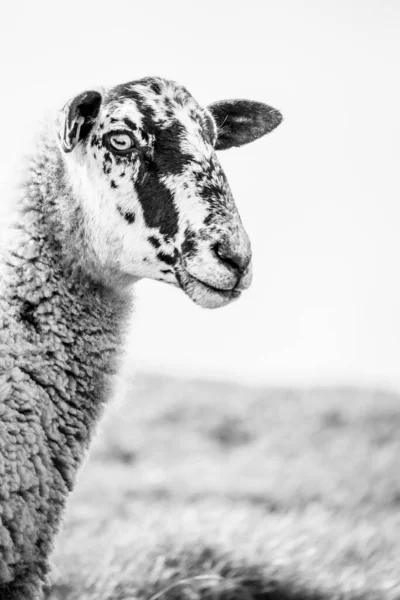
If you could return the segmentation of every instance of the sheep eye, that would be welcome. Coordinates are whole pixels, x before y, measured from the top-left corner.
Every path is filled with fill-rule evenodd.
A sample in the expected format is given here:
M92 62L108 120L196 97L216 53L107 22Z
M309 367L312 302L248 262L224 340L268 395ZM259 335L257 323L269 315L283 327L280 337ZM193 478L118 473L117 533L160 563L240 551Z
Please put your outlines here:
M117 133L113 133L109 134L107 140L110 147L114 152L122 154L127 153L133 150L135 146L134 141L130 134L124 132L119 132Z

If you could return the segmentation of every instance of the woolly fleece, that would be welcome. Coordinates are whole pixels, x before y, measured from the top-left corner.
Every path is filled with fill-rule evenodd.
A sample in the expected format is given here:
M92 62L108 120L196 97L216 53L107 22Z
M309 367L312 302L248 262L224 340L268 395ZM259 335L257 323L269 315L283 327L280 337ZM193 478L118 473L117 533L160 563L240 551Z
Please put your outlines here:
M123 326L130 310L131 297L126 288L116 285L112 289L93 276L93 263L84 236L84 218L67 182L62 155L52 135L45 133L22 190L16 221L0 275L0 599L5 600L25 600L39 598L48 570L48 558L68 493L72 489L76 473L92 435L94 427L110 390L110 376L115 372L117 349L121 347Z

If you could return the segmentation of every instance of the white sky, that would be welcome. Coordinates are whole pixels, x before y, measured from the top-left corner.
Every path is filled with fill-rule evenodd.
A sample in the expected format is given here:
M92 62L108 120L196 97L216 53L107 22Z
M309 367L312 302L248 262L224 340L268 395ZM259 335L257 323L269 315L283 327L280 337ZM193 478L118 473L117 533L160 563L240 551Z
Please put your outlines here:
M339 0L209 1L197 2L162 0L150 2L89 0L60 2L39 0L8 3L0 21L1 91L0 202L4 203L35 124L47 110L63 105L71 95L97 84L115 84L147 75L161 75L181 82L203 103L230 97L245 97L264 101L282 110L286 122L262 141L220 155L253 245L255 274L253 288L231 307L207 312L193 305L182 293L151 281L137 285L138 302L131 343L132 367L210 374L277 383L367 383L400 387L400 290L398 270L400 259L400 177L399 173L400 103L400 2L393 0Z

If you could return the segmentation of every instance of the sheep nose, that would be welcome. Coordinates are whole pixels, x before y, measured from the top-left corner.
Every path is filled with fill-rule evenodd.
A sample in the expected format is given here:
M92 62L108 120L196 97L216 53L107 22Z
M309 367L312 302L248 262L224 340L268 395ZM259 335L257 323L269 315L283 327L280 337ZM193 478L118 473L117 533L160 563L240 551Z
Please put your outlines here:
M252 255L249 243L248 245L240 250L236 247L228 242L220 243L215 246L215 253L220 261L225 265L230 267L240 274L245 272L250 263Z

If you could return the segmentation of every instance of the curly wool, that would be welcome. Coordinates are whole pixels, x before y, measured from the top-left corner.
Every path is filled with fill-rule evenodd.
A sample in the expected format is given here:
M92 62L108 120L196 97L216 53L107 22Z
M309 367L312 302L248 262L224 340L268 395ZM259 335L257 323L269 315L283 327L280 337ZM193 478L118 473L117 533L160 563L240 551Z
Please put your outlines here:
M67 182L62 156L52 136L46 134L22 190L18 216L11 243L3 260L0 282L0 599L5 600L39 599L48 568L48 559L68 493L72 488L77 470L88 445L104 402L109 394L111 375L115 372L117 352L121 345L123 326L128 316L131 302L126 287L115 285L113 290L92 277L90 254L84 243L84 218Z

